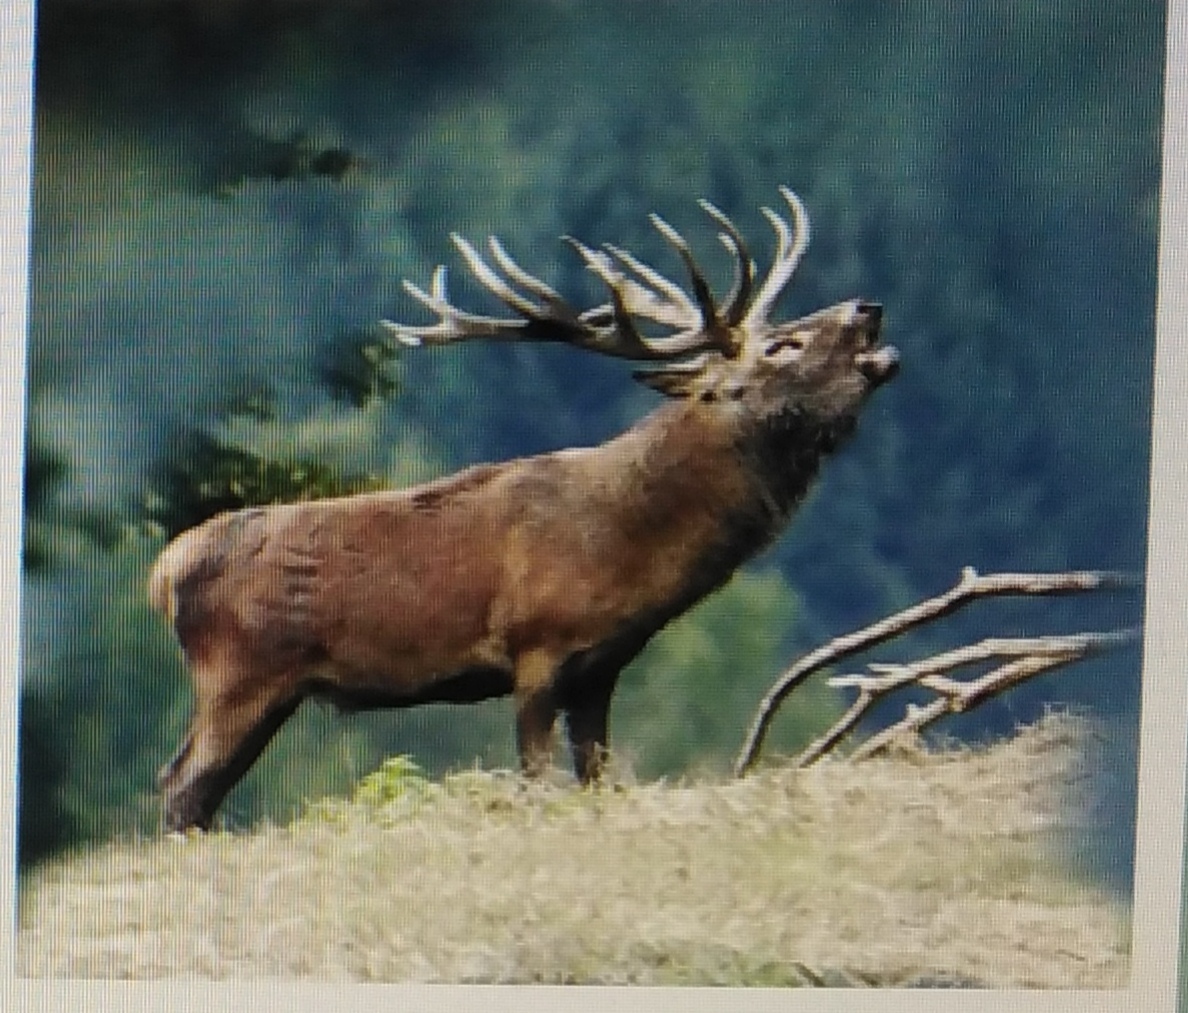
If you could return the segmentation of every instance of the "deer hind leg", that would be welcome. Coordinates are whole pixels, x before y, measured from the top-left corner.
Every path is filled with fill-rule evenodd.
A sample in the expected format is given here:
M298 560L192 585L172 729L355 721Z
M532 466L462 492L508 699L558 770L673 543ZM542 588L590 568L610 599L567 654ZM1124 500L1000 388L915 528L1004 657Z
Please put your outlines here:
M297 709L301 699L298 694L285 692L275 683L257 683L249 690L199 696L191 725L177 753L160 772L158 783L164 795L164 821L167 832L178 832L193 828L208 830L218 807L227 794L244 775L287 718Z

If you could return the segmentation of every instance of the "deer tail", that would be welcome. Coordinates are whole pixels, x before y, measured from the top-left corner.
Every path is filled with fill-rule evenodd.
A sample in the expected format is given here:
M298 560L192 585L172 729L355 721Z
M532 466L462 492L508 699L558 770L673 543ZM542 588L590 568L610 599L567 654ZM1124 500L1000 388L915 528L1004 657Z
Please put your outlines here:
M148 579L148 595L151 605L173 624L177 614L176 587L193 568L200 555L199 547L204 538L205 525L183 533L169 543L156 559Z

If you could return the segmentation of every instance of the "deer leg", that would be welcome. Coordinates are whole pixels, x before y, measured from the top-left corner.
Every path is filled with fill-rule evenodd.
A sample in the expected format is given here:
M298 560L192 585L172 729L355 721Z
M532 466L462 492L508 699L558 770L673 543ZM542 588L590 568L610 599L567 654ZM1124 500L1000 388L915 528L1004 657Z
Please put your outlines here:
M514 695L516 710L517 744L522 770L527 776L534 777L544 772L552 763L557 705L553 682L556 666L551 656L542 651L532 651L520 657L516 662Z
M164 795L164 817L166 830L171 833L191 828L209 830L216 810L227 794L243 776L284 722L297 708L301 697L279 697L275 691L266 691L247 698L232 699L225 696L199 701L190 729L179 751L159 775L159 785Z
M566 706L566 722L575 774L584 786L600 780L607 757L609 707L615 679L598 679L591 685L583 686L576 699L568 702Z
M157 783L158 789L164 789L167 783L176 778L178 771L191 750L193 742L193 733L191 729L187 734L173 756L164 766L159 769L157 776Z

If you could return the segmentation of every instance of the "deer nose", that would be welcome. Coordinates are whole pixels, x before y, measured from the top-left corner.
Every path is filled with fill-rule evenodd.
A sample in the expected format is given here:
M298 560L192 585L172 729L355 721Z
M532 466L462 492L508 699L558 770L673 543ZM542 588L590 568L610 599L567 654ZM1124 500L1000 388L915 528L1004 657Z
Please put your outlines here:
M857 311L860 316L864 318L872 332L877 332L881 325L883 308L882 304L871 302L859 302L857 306Z

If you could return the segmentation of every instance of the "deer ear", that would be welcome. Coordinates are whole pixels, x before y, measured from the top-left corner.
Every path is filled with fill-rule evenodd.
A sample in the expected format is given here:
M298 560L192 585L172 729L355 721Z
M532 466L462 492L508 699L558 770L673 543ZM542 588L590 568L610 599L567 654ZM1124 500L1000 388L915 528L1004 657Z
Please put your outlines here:
M654 370L640 370L633 372L633 378L647 386L667 396L677 398L685 398L690 396L692 392L691 385L695 375L683 370L675 370L658 369Z

